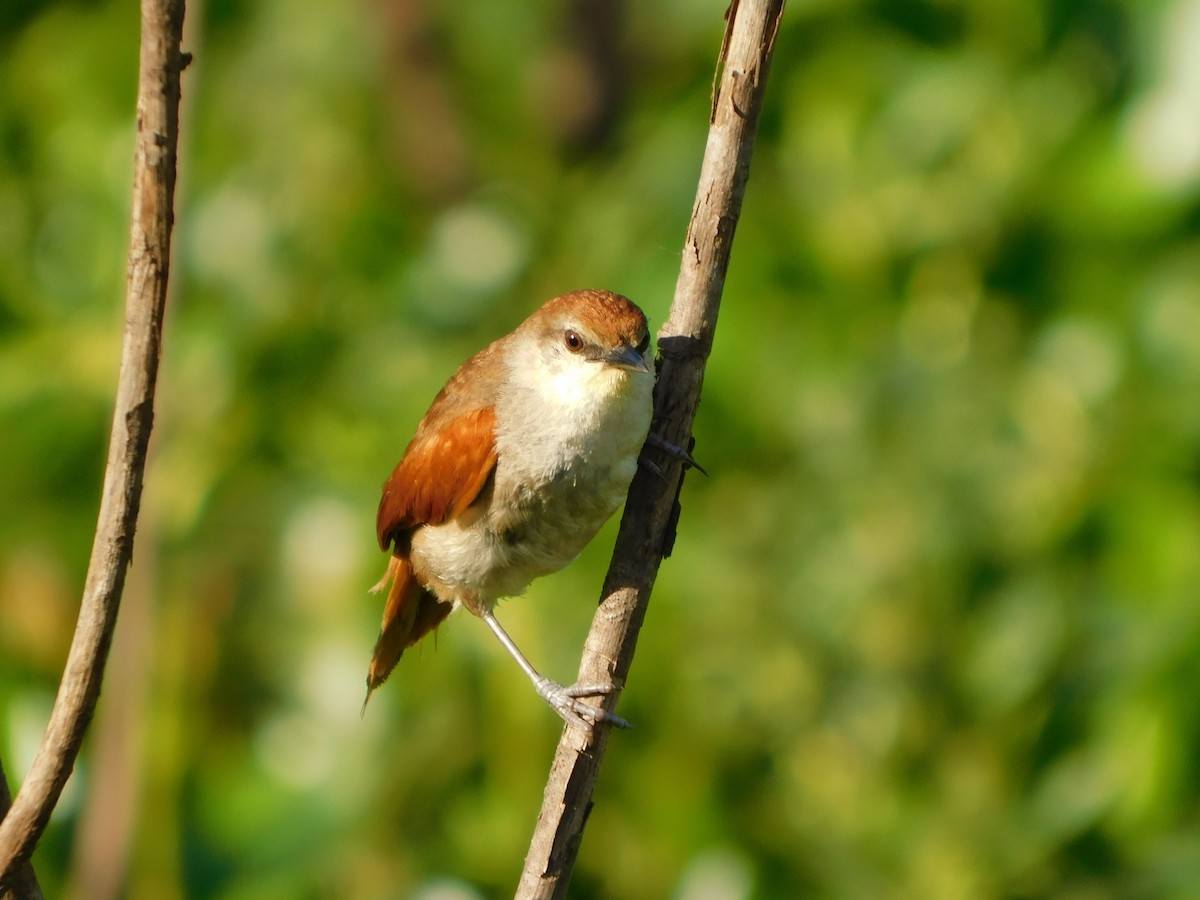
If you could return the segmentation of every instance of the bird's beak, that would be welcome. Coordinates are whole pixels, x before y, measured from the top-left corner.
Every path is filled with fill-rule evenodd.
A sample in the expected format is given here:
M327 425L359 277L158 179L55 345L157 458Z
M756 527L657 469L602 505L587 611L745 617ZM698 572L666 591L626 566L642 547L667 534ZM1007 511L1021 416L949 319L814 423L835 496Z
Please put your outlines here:
M615 349L601 357L602 361L609 365L631 371L647 373L651 371L650 363L633 347L628 345L624 345Z

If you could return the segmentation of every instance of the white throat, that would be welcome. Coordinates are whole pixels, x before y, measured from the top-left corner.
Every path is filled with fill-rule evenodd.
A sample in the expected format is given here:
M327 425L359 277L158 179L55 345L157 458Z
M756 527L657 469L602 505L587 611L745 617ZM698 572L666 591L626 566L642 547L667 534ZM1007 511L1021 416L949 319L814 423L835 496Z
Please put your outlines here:
M617 463L633 465L650 425L653 379L650 373L636 372L550 349L517 356L522 360L517 369L510 372L508 392L498 400L498 446L502 458L507 454L524 457L524 467L543 468L550 459L560 466L574 458L584 457L602 469Z

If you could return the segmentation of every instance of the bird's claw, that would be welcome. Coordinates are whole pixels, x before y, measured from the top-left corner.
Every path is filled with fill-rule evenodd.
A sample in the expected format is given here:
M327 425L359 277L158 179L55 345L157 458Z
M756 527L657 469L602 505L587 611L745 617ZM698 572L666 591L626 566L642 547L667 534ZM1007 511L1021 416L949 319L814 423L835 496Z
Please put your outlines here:
M644 467L654 475L664 482L667 481L666 475L658 465L643 452L638 461L640 465Z
M564 721L590 734L598 723L603 721L620 728L627 728L631 727L628 721L597 706L581 702L579 698L605 696L615 691L617 686L610 684L579 684L565 686L543 677L536 685L537 692Z

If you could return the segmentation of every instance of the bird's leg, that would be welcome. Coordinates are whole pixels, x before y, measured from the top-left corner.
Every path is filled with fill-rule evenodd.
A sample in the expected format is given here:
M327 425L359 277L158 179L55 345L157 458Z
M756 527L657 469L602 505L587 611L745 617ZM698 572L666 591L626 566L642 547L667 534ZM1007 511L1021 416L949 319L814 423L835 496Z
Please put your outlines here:
M484 621L532 682L538 693L564 721L590 734L596 723L605 721L617 727L626 728L630 727L629 723L621 717L595 706L581 702L579 698L608 695L616 689L614 684L579 684L564 686L541 675L532 665L502 627L490 609L485 608L478 613Z

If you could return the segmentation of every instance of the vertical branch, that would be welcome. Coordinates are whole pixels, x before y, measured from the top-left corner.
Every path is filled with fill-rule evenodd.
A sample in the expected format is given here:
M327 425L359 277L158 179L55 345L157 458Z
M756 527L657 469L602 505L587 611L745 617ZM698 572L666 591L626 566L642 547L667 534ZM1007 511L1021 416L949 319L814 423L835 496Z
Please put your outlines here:
M168 275L176 169L180 75L190 58L180 51L185 0L142 0L139 74L131 236L127 275L125 332L107 464L95 537L76 629L51 718L29 772L10 810L0 822L0 891L11 886L39 840L69 776L96 705L132 551L153 414L154 391L159 361Z
M662 360L655 395L655 419L664 438L681 446L688 445L712 342L734 235L748 178L754 138L784 0L732 0L721 55L706 150L670 316L659 333L658 345ZM601 601L588 636L578 678L579 682L624 684L659 565L672 544L684 467L674 459L660 463L664 478L641 469L632 483ZM607 742L608 728L599 727L590 741L580 730L565 728L545 787L544 800L516 894L518 898L564 898L592 801L592 794ZM610 709L616 699L610 696L603 700Z

